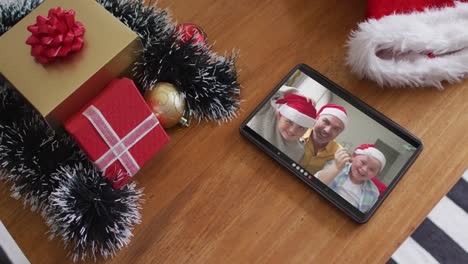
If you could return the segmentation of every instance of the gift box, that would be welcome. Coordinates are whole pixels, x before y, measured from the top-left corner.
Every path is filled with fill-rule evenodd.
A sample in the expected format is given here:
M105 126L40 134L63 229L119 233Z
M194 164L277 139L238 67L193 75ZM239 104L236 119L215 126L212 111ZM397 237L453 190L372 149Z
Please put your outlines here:
M109 179L114 181L114 188L118 189L124 185L144 164L149 159L168 142L169 138L135 86L132 80L124 78L114 80L95 98L81 110L64 123L65 128L79 144L82 149L95 164Z
M9 30L0 37L0 73L52 124L61 124L73 114L80 110L86 103L93 98L112 80L117 77L128 76L129 69L141 54L142 47L138 36L94 0L46 0ZM66 58L60 59L48 64L40 64L31 54L31 46L25 43L32 33L26 28L36 23L36 19L39 15L47 17L50 9L59 7L75 11L75 20L81 22L86 30L83 36L84 43L81 50L72 54Z

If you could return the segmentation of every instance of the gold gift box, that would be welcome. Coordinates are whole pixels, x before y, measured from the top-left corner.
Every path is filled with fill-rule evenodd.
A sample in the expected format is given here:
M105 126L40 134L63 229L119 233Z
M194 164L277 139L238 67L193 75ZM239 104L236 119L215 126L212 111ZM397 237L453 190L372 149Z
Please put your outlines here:
M54 127L61 124L73 114L77 112L114 78L128 75L131 66L141 54L141 42L136 33L127 27L94 0L47 0L20 21L0 38L0 72L48 121ZM31 54L31 47L24 42L31 34L26 27L35 23L38 15L47 16L49 9L61 6L65 10L74 9L76 13L75 19L83 23L85 28L84 45L82 49L66 58L58 60L46 65L37 62Z

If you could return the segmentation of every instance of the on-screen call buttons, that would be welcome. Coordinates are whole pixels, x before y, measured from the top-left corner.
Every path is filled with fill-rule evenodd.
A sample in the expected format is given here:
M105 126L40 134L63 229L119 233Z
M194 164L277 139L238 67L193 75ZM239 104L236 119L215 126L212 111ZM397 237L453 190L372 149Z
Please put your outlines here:
M308 172L301 167L299 167L301 166L295 163L292 163L292 166L298 171L302 174L310 179L311 179L311 177Z

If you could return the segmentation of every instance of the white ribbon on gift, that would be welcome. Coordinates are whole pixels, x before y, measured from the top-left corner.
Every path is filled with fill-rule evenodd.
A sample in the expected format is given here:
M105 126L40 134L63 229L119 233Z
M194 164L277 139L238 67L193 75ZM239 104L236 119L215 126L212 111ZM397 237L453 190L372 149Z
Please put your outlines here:
M91 123L105 142L109 147L108 151L104 153L101 157L94 162L99 169L104 172L112 164L118 159L126 170L129 176L133 176L139 171L140 167L130 152L128 150L160 123L153 113L152 113L144 120L124 137L121 140L112 127L98 108L91 104L83 113L83 114Z

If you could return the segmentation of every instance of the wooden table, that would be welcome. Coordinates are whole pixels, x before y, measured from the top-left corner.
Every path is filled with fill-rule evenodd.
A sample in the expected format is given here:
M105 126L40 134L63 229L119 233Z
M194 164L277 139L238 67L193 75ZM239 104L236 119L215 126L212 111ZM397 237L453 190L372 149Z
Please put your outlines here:
M137 177L140 186L145 188L142 224L135 227L133 240L129 246L118 253L109 263L384 263L394 251L418 225L436 203L461 176L467 165L468 97L468 81L455 85L446 85L444 92L433 89L381 89L373 82L357 79L344 64L346 35L365 17L365 1L301 0L239 1L213 0L184 1L180 0L162 0L160 6L169 8L177 22L194 22L206 31L214 50L220 53L234 49L240 50L240 57L237 64L242 85L242 103L238 118L226 124L202 123L170 130L171 143L146 166ZM239 135L238 127L247 116L293 66L301 62L308 64L339 84L422 139L425 149L415 163L369 223L361 225L355 223ZM68 261L61 239L47 240L47 228L41 216L22 207L22 202L10 198L8 189L3 187L0 196L0 217L32 263L64 263Z

